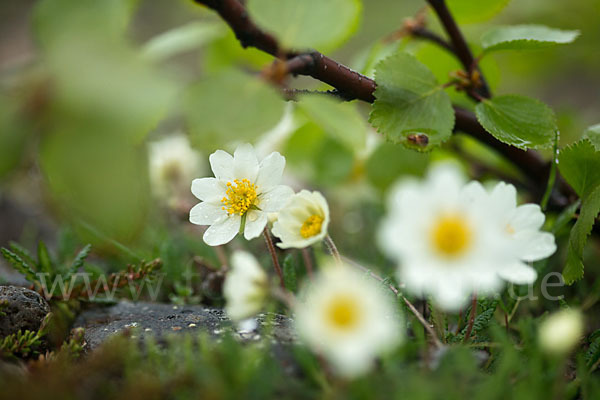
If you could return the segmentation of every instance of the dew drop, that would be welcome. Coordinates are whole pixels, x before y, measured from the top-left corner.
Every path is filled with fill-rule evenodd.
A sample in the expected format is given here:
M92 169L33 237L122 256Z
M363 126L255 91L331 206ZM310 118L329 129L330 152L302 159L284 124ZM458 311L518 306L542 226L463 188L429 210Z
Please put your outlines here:
M328 65L324 65L324 70L327 70L328 67L326 66Z

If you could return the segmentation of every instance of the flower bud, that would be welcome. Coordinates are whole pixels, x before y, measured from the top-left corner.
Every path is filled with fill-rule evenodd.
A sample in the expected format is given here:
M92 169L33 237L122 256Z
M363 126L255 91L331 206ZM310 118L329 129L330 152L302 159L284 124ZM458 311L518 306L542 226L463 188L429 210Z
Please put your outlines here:
M583 332L583 317L579 310L565 309L554 313L544 320L539 327L539 342L542 349L546 352L552 354L567 354L579 341Z

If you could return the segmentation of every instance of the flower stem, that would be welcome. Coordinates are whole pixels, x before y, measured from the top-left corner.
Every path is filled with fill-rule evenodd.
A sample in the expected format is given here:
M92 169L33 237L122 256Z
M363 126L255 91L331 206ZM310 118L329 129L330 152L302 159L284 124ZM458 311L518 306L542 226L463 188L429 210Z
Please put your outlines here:
M338 264L341 264L342 262L339 251L338 250L335 244L332 239L329 235L327 235L324 241L327 247L331 254Z
M312 257L309 248L303 248L301 251L307 274L310 280L313 280L313 272L314 270Z
M442 343L437 336L432 326L427 321L424 317L410 301L395 287L391 284L387 284L388 288L397 296L401 298L409 309L415 316L424 327L431 337L435 346L439 348L443 347ZM375 279L383 283L385 282L385 279L376 274L369 269L346 257L343 258L347 263L360 269L364 272L368 274Z
M271 255L274 268L280 280L280 284L282 289L286 289L283 275L282 270L280 266L274 245L269 231L267 227L264 228L263 234L269 251Z
M464 343L468 341L471 335L473 327L476 314L477 304L477 294L475 293L473 294L472 303L468 325L463 342Z

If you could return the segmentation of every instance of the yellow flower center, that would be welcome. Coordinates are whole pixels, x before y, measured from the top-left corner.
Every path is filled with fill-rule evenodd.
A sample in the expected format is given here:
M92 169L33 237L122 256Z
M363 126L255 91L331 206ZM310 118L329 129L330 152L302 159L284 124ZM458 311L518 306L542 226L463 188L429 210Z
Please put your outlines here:
M332 299L326 308L325 318L328 324L339 330L350 330L356 326L361 317L360 304L350 295L345 294L343 295L339 295Z
M515 229L511 226L513 225L507 224L505 228L505 230L509 235L513 235L515 233Z
M460 215L449 215L441 217L434 225L431 231L431 238L434 249L440 254L448 258L456 257L468 250L472 243L472 231L467 221Z
M300 230L300 233L303 238L308 238L316 235L321 232L322 223L324 218L318 215L312 215L305 220Z
M227 182L226 196L221 199L221 201L224 205L221 209L226 210L229 215L238 214L241 216L245 214L251 207L255 205L257 198L257 187L248 180L244 179L240 180L236 179L232 182Z

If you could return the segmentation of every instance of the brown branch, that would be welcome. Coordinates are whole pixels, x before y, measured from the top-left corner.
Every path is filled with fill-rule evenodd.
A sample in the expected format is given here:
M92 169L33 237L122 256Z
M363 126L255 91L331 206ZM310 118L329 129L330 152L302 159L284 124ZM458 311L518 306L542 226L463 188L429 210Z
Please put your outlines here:
M206 6L216 11L231 28L243 47L254 47L285 61L292 73L310 76L335 88L334 93L347 100L357 99L370 103L375 101L374 92L376 88L375 81L331 59L316 51L301 53L282 49L276 39L256 26L250 19L246 10L239 0L195 0L195 2ZM464 132L488 145L513 162L540 190L535 195L541 198L550 169L550 164L542 159L538 153L532 150L524 151L498 141L481 126L473 113L455 106L455 130ZM442 21L452 40L452 45L465 68L469 69L473 61L473 57L453 18L450 14L443 0L428 0ZM572 190L558 175L556 188L560 189L554 191L550 200L550 205L555 208L562 208L572 200ZM481 89L487 88L484 81Z
M491 93L487 84L484 78L476 64L475 59L464 38L456 22L447 8L445 0L427 0L438 16L447 33L458 57L466 71L470 73L475 66L480 73L482 86L478 90L478 94L486 98L491 97Z
M216 11L231 28L243 47L254 47L283 60L291 59L300 55L309 55L314 62L305 62L301 65L296 65L296 74L310 76L334 87L347 99L358 99L369 102L374 102L375 82L363 75L331 59L316 51L300 53L282 49L274 37L258 28L249 17L246 8L237 0L195 0L195 2L206 6Z

